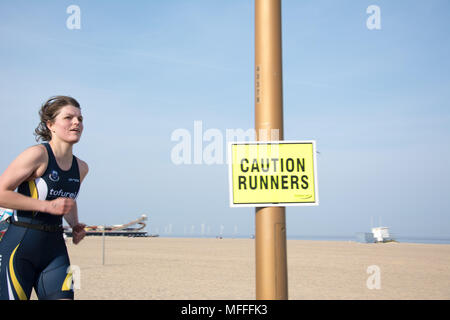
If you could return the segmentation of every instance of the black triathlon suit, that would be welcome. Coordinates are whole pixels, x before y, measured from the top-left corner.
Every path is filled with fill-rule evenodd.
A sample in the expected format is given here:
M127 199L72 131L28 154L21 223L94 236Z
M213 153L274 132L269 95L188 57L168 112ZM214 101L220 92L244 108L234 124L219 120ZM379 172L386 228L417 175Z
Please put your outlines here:
M36 212L17 210L11 218L8 229L0 242L0 300L29 299L33 287L39 299L74 299L73 287L72 274L70 264L62 229L62 217L43 212ZM74 155L71 167L68 171L64 171L59 168L49 143L44 143L48 154L48 164L45 173L37 179L23 182L18 188L17 192L27 196L42 200L52 200L62 197L76 198L80 185L80 176L77 159Z

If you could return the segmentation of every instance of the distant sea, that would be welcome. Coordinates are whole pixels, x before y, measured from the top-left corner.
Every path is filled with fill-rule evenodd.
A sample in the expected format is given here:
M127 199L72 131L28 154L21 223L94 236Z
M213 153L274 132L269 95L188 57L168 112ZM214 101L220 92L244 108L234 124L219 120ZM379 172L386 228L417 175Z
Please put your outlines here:
M436 244L450 244L450 236L446 237L426 236L411 236L403 235L405 236L399 235L393 235L392 238L398 242L411 243ZM287 239L298 240L311 240L332 241L356 241L356 236L288 236Z
M450 236L439 237L433 236L413 236L393 235L393 239L401 243L411 243L434 244L450 244ZM328 241L344 241L346 242L351 241L356 242L356 236L343 236L339 235L333 236L325 236L307 235L303 236L297 235L288 235L287 238L289 240L305 240ZM217 238L221 235L203 235L188 234L184 235L176 234L164 234L159 237L189 238ZM241 234L231 235L224 234L220 236L225 239L230 239L234 238L239 239L247 239L251 238L251 235L239 235Z

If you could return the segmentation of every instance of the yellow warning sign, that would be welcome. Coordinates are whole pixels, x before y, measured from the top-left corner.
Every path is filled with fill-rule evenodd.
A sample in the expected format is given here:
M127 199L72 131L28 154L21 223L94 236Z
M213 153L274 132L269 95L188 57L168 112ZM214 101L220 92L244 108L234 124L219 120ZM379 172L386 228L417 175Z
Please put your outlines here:
M315 141L281 141L277 142L230 142L228 152L230 195L230 207L237 207L293 206L318 205L318 194Z

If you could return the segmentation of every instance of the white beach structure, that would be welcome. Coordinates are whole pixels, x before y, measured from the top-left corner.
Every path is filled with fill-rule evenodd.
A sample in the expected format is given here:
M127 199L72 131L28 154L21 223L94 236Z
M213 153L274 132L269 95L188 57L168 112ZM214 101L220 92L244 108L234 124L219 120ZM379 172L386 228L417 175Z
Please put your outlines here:
M371 229L372 232L376 242L384 242L390 240L392 240L389 233L389 228L387 227L376 227Z

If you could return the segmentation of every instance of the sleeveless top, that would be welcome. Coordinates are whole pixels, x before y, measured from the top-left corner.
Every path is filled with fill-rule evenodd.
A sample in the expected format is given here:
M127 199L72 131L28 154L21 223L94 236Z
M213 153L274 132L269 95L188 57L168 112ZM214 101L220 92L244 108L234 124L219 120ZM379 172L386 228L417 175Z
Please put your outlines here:
M71 198L75 200L78 194L80 186L80 176L77 159L73 156L71 168L66 171L62 170L58 165L52 150L48 143L43 143L48 153L48 164L46 170L42 176L30 181L25 181L19 185L17 192L26 196L42 200L53 200L62 197ZM17 210L14 215L13 220L39 224L62 225L62 216L43 212L37 212Z

